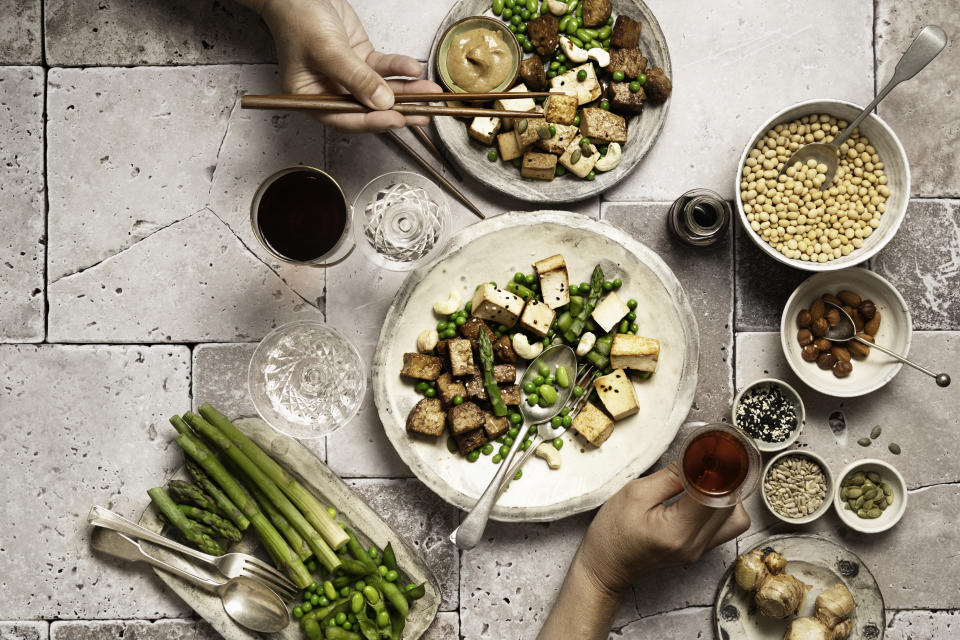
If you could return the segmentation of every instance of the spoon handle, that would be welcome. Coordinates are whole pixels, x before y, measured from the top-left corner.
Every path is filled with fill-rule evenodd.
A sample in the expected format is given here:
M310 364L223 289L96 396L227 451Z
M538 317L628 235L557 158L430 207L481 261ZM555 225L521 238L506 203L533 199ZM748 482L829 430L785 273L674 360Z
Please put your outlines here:
M195 575L158 559L146 552L137 541L115 530L103 530L95 541L95 548L114 556L135 562L140 561L144 562L174 575L208 591L215 592L221 586L218 582Z
M849 126L832 141L832 145L838 147L844 142L875 107L892 89L900 83L913 77L936 57L947 44L947 35L941 27L934 25L928 25L921 30L899 61L891 78L875 98L857 117Z
M191 557L211 565L215 563L214 557L179 543L141 526L97 504L91 510L88 516L88 522L92 525L112 530L138 539L142 539Z
M938 378L938 374L935 373L886 348L882 346L864 339L859 336L854 336L854 339L871 348L875 348L888 355L934 378Z

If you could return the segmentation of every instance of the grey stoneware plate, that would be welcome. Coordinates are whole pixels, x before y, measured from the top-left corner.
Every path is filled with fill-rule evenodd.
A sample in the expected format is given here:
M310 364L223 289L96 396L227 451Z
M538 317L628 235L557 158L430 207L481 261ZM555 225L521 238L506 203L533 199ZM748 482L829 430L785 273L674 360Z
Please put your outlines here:
M742 553L747 553L755 549L771 549L788 559L786 571L811 587L798 616L813 616L815 598L823 591L839 582L844 583L857 605L851 616L854 625L848 640L882 640L885 628L885 613L883 597L875 579L867 566L850 550L822 537L814 535L784 535L769 538ZM715 632L717 640L782 640L790 620L776 620L765 617L758 612L752 596L737 586L733 576L734 562L726 572L720 582L714 607Z
M472 225L454 235L440 256L409 274L387 313L375 353L372 371L374 397L386 434L402 459L419 479L446 501L465 511L473 506L498 468L487 455L473 463L447 449L446 434L433 439L408 435L404 426L410 410L421 398L411 380L401 378L402 355L416 350L417 334L435 326L439 319L432 309L434 302L446 301L451 291L458 291L463 301L470 300L478 282L507 282L517 270L530 274L533 262L559 253L564 256L571 282L587 282L596 263L601 265L607 278L621 277L620 297L638 299L637 321L641 335L660 339L661 351L657 372L649 379L633 381L641 412L617 422L611 437L598 449L570 430L563 436L562 463L558 470L550 470L543 460L532 457L524 466L522 479L512 482L493 510L492 518L502 521L529 522L557 520L598 506L629 481L651 467L665 452L691 408L696 386L699 343L697 325L686 294L671 270L656 253L610 224L566 211L510 212Z
M466 173L483 184L497 191L528 202L547 203L575 202L600 194L620 182L635 168L653 145L661 131L671 99L662 104L645 106L641 114L628 118L628 140L623 146L622 160L616 168L607 172L598 172L595 180L589 181L566 175L547 181L524 179L512 162L489 162L487 152L490 148L469 137L466 130L471 120L448 117L436 117L432 119L440 140L450 158ZM664 35L654 15L642 0L613 0L613 16L624 15L642 22L639 49L648 60L648 67L660 67L674 81L669 53ZM490 11L490 0L459 0L439 25L431 50L428 67L428 78L438 83L436 58L440 37L450 25L463 18L476 15L493 15Z
M434 619L439 609L441 595L437 580L418 552L414 549L323 463L295 439L275 431L257 416L234 420L235 426L257 443L324 504L333 506L339 511L338 520L347 523L355 532L365 548L373 544L381 548L391 541L400 567L411 583L425 583L425 596L413 604L402 636L404 640L414 640L422 636ZM303 640L305 636L295 618L281 633L261 634L241 627L227 616L218 597L159 570L153 569L164 583L227 640L251 640L261 638ZM147 542L141 542L148 552L163 560L189 571L215 579L223 579L215 569L192 563L175 553ZM253 553L269 562L268 557L259 548L259 543L251 527L240 542L230 547L229 551ZM142 526L158 532L164 527L152 503L144 512L140 520ZM178 479L191 480L184 466L173 476Z

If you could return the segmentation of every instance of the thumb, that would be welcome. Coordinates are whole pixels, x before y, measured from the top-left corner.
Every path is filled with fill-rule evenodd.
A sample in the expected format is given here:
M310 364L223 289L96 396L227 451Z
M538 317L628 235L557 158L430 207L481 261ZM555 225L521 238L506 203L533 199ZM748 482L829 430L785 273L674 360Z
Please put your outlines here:
M337 41L327 43L322 61L318 61L324 74L341 85L358 100L373 109L383 110L393 108L395 95L384 79L353 50L345 38L337 38Z
M651 506L662 503L683 491L683 486L679 476L675 462L654 473L640 479L636 482L642 482L644 485L645 492Z

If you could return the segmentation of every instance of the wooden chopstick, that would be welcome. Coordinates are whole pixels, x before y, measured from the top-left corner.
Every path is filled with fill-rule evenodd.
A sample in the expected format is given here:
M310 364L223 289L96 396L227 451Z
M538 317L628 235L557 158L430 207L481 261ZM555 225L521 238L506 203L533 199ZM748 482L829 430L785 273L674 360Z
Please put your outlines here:
M339 113L368 113L374 111L364 105L355 102L332 100L315 100L294 96L260 96L246 95L241 98L241 107L253 109L278 109L309 110ZM533 111L527 112L518 111L437 105L397 104L392 109L404 115L441 115L459 117L499 117L522 118L543 118L544 114Z
M443 185L454 197L465 205L470 210L481 219L485 219L485 215L461 192L446 178L432 166L405 141L396 133L391 130L387 130L383 133L397 144L414 160L435 179Z
M508 99L529 98L545 98L550 96L550 92L524 92L519 94L515 92L482 92L462 93L454 92L432 93L395 93L395 103L418 102L461 101L490 101L504 98ZM276 94L262 95L248 94L242 98L248 97L252 98L305 99L316 101L336 101L357 102L354 98L347 94Z
M463 181L462 176L452 163L445 156L438 148L426 132L419 126L411 126L407 128L424 144L434 157L435 157L445 166L458 181Z

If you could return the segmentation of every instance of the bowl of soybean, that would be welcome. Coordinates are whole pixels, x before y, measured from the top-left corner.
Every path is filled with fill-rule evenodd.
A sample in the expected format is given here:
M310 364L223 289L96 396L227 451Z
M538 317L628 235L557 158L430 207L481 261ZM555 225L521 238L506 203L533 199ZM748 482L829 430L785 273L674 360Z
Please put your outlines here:
M854 530L865 533L878 533L890 529L901 519L905 511L907 502L907 486L901 474L890 464L878 459L863 459L847 466L838 477L842 480L837 484L834 500L834 507L841 521ZM882 499L883 505L879 504Z

